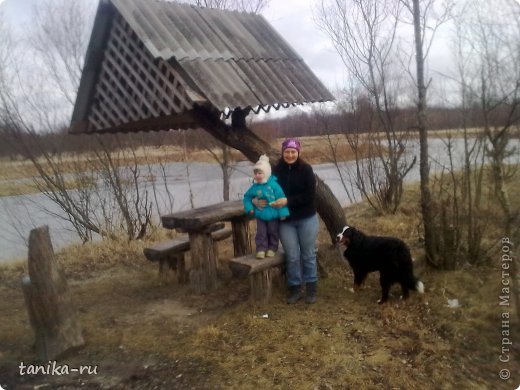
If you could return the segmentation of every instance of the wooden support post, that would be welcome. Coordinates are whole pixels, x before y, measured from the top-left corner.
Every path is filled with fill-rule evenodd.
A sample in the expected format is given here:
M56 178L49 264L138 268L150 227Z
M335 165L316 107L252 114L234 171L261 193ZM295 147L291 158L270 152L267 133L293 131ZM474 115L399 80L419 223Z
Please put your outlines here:
M31 325L35 333L35 349L39 358L43 360L53 360L70 350L84 345L81 328L77 319L75 308L71 300L66 279L56 262L48 227L44 226L31 230L29 238L28 269L30 273L22 278L22 287Z
M261 302L265 303L269 301L272 296L272 274L273 269L267 269L260 272L251 275L250 278L251 295L250 296L251 300L257 302Z
M179 284L187 284L189 280L189 274L186 269L185 256L184 252L177 254L177 260L176 264L177 278Z
M283 279L283 275L280 266L274 266L276 267L269 268L254 274L250 274L250 283L251 291L250 300L256 303L267 303L271 300L275 286L279 289L286 285Z
M244 217L231 219L233 239L234 253L234 257L240 257L252 253L251 236L249 226L249 220Z
M168 280L170 272L167 271L173 270L176 272L177 278L179 284L185 284L189 281L189 276L186 270L185 259L185 252L179 252L177 253L169 254L168 257L161 257L159 261L159 277L164 280Z
M217 285L217 272L216 261L214 251L213 240L211 236L211 232L205 231L194 231L189 232L191 253L191 266L189 274L190 284L195 293L206 293L216 289Z

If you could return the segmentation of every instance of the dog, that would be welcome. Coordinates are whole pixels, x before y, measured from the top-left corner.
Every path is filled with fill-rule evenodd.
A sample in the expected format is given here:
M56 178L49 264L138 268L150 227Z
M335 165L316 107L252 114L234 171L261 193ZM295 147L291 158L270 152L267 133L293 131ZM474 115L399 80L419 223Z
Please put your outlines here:
M347 246L343 254L350 265L354 273L354 284L353 288L354 292L358 290L368 274L372 272L379 271L380 275L380 283L382 290L382 296L378 303L385 303L388 299L391 286L396 283L400 284L402 289L403 299L408 298L410 289L424 294L424 284L414 276L413 269L413 261L408 247L402 240L392 237L369 236L353 227L345 226L341 232L337 236L337 244Z

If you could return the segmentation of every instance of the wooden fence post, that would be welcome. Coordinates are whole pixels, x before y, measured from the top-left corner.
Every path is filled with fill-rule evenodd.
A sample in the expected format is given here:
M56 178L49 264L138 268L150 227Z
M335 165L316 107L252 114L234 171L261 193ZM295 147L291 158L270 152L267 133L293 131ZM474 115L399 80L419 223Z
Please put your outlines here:
M56 261L49 233L48 225L31 230L29 238L28 265L29 275L22 278L22 287L31 325L35 333L35 349L39 358L43 360L53 360L71 349L84 345L84 341L79 323L76 316L76 312L71 300L66 279Z

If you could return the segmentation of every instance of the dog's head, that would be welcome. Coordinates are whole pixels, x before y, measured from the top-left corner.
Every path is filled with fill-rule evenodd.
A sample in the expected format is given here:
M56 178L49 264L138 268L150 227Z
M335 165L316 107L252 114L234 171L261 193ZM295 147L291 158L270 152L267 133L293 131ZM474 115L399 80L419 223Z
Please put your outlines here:
M336 239L337 244L339 245L343 245L348 246L352 237L353 232L354 228L348 226L344 226L341 232L337 234Z

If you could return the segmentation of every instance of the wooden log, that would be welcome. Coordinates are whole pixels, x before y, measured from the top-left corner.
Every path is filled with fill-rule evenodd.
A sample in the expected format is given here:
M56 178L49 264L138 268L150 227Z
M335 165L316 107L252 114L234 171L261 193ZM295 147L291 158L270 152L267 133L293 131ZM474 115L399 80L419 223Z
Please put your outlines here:
M250 288L251 292L250 299L257 303L266 303L271 300L273 293L275 284L279 287L285 284L283 280L281 267L277 266L273 266L273 267L254 273L250 275Z
M186 269L185 252L181 252L177 253L172 253L167 255L160 258L159 263L159 277L162 279L168 280L169 274L168 270L174 270L177 275L177 279L179 284L186 284L189 279Z
M214 251L213 240L210 232L204 231L194 231L189 233L191 252L191 267L189 273L190 284L195 293L206 293L214 290L217 286L217 271L216 260Z
M233 239L234 255L236 257L240 257L252 252L251 235L249 227L249 220L244 217L240 217L231 219Z
M53 360L73 349L84 345L84 341L81 328L77 318L76 312L69 293L67 282L61 270L56 262L48 227L44 226L31 230L29 238L28 269L30 273L22 278L22 286L31 325L35 333L35 349L39 358L43 360Z
M256 302L268 302L272 296L272 273L273 269L267 269L260 272L255 273L250 276L250 288L251 292L250 299Z

